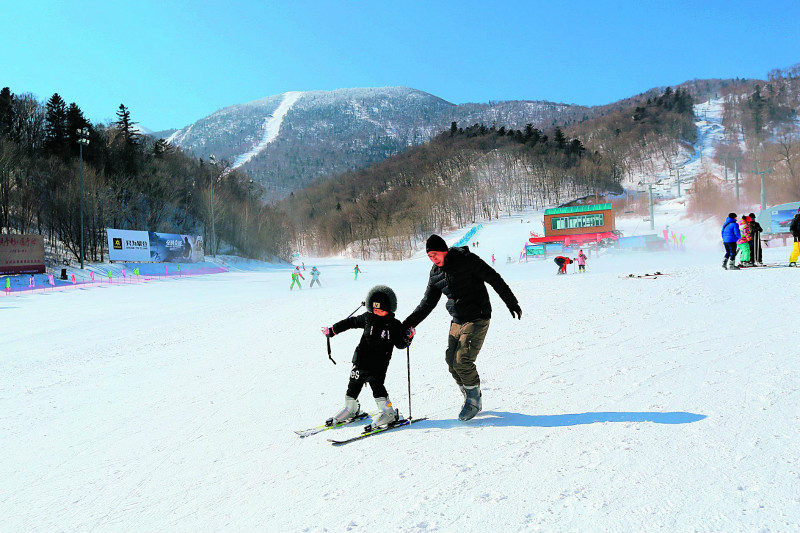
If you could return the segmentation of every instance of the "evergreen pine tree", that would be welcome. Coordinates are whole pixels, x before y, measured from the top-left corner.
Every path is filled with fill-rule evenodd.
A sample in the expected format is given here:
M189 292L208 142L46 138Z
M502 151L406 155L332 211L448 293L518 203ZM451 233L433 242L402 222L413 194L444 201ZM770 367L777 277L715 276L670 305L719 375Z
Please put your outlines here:
M139 135L134 126L136 123L132 121L129 109L124 104L120 104L117 114L117 120L114 124L117 130L117 147L120 151L120 155L124 171L129 174L135 174L137 167L137 157L139 149Z
M560 127L556 127L554 134L554 141L559 149L564 149L567 143L566 137Z
M46 150L50 153L59 157L66 158L69 154L66 104L59 94L55 93L46 103L45 126L45 138L44 145Z
M14 115L13 104L14 96L8 87L4 87L0 92L0 138L10 138L13 128Z
M78 134L78 130L84 128L88 129L90 125L84 116L82 111L77 104L73 102L68 106L66 113L66 127L69 149L71 154L75 156L79 154L80 147L78 143L79 136Z

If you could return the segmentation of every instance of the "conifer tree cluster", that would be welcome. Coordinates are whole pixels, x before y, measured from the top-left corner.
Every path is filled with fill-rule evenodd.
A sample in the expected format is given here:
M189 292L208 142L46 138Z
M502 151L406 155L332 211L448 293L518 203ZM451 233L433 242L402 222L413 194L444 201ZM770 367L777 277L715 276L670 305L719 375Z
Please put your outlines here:
M91 124L76 103L68 103L56 92L43 105L31 94L15 95L8 86L0 91L0 233L34 233L46 236L49 263L78 259L80 255L80 160L79 129L88 131L89 144L83 147L84 215L86 260L94 261L107 259L106 228L129 229L203 235L207 254L220 252L223 246L238 254L254 257L289 256L289 234L282 216L261 200L263 189L244 174L230 169L226 161L212 167L205 161L187 156L164 140L140 134L129 108L122 103L116 111L116 121L109 124ZM211 179L214 183L214 210L216 239L211 239ZM217 250L209 249L212 242L217 242Z

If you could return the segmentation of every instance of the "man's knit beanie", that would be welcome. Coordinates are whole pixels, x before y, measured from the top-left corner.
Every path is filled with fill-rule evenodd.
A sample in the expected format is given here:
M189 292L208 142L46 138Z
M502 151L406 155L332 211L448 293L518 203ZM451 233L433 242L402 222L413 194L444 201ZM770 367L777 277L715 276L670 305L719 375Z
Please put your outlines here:
M446 243L443 238L435 234L433 234L427 239L426 244L426 253L431 251L442 252L447 252L448 248Z

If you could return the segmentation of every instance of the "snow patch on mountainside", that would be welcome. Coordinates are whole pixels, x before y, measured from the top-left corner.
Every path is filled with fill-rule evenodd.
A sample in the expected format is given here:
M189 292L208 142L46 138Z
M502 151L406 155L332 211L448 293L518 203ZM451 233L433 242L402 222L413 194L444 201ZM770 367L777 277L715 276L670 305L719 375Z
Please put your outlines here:
M184 129L178 130L176 131L165 140L172 145L179 146L182 144L184 140L189 134L195 125L193 124Z
M283 99L281 103L272 115L266 118L263 125L263 135L260 141L249 151L236 157L231 168L236 168L240 167L248 162L262 151L269 144L275 140L280 132L280 128L284 118L288 112L303 95L303 92L288 92L283 94Z

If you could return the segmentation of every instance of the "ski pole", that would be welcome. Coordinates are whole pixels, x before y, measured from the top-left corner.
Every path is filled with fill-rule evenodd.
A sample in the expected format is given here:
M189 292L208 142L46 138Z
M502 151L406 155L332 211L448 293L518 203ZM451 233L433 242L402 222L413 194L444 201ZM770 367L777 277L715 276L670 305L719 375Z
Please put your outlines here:
M334 361L331 354L331 350L330 339L329 337L326 338L327 342L327 350L329 359L334 363L332 364L336 364L335 359ZM358 307L352 312L348 315L347 319L353 316L361 307L365 305L365 302L362 301Z
M326 338L327 342L327 346L328 356L331 361L335 366L336 364L331 355L331 349L330 338Z
M408 385L408 390L409 412L408 419L410 420L412 419L411 410L411 392L410 369L410 346L407 345L407 363Z

